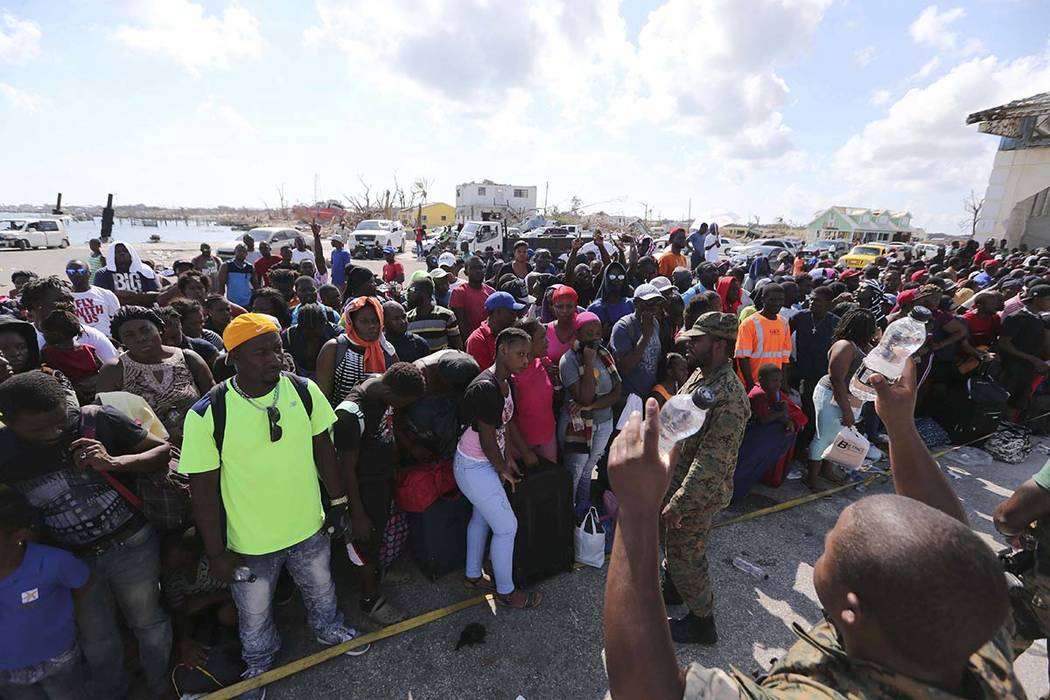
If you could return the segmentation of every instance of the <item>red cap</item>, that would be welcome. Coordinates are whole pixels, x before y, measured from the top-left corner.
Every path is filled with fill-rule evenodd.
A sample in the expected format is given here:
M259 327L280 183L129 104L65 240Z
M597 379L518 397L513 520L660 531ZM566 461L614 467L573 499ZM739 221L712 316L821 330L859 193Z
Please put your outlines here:
M913 282L921 282L926 275L928 274L928 270L919 270L911 275L910 280Z
M860 271L854 268L845 270L840 276L840 279L848 279L862 275Z

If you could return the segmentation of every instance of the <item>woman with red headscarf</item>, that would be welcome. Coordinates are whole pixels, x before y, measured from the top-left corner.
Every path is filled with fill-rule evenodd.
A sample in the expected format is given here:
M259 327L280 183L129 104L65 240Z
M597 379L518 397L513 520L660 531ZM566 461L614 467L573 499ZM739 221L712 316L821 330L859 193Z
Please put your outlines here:
M722 312L737 315L741 302L740 284L736 277L732 276L724 276L719 278L716 284L716 290L722 301Z
M555 320L547 324L548 350L548 356L553 363L557 364L565 353L571 348L576 337L576 328L575 321L578 309L578 295L575 289L567 285L556 285L551 293L550 304Z
M316 382L333 406L337 406L356 385L371 375L382 374L392 364L398 361L395 350L383 335L383 313L381 303L373 296L359 296L349 302L344 311L346 333L326 342L319 353L316 366Z

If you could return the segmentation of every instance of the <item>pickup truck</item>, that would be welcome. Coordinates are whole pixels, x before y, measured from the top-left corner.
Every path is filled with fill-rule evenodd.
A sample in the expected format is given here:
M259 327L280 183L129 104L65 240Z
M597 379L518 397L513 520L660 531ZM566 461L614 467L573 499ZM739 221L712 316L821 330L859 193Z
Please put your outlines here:
M67 248L70 244L69 236L64 221L58 218L40 217L24 217L18 216L6 217L0 216L0 247L14 248L25 250L36 248Z

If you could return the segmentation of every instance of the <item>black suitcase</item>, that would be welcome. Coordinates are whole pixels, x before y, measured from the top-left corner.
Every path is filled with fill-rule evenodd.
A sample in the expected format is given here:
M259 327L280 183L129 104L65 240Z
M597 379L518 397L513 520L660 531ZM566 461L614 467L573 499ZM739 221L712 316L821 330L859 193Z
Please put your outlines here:
M514 493L507 493L518 522L514 552L513 573L515 585L526 585L573 569L575 557L574 544L574 514L572 496L573 484L568 470L541 460L541 466L527 472L517 485Z
M457 492L457 498L451 500L439 499L421 513L408 513L409 533L409 544L413 557L424 574L434 580L456 569L464 570L465 564L467 527L473 511L469 500Z

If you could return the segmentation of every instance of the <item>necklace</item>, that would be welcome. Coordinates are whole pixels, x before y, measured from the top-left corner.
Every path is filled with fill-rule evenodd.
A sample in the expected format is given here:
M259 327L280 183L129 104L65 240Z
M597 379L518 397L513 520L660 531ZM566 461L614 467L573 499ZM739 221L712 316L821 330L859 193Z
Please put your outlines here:
M270 404L270 406L263 406L258 403L251 397L246 394L239 386L235 377L231 379L231 384L237 394L247 401L252 406L258 410L266 412L267 410L275 407L279 399L280 387L280 380L277 384L273 399Z

